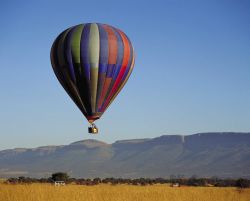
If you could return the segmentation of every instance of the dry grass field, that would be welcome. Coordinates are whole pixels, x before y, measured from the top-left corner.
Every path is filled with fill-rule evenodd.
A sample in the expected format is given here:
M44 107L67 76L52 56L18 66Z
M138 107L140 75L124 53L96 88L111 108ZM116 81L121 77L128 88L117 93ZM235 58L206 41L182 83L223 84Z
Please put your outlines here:
M235 188L200 187L186 187L174 188L163 185L143 186L121 185L112 186L103 184L94 186L70 185L57 187L52 185L46 184L15 185L7 184L0 184L0 201L250 201L250 189L247 189L240 191Z

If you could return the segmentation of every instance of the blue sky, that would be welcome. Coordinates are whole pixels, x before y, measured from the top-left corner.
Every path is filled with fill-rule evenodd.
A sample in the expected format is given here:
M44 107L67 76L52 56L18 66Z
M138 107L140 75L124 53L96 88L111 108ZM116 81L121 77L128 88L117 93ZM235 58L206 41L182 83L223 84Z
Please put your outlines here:
M156 137L165 134L191 134L199 132L216 131L233 131L246 132L250 130L250 2L246 0L202 0L126 1L83 1L30 1L1 1L0 12L0 22L1 26L0 39L0 101L0 149L19 147L33 147L51 144L66 144L79 140L91 138L108 142L123 139ZM51 67L49 53L53 41L60 32L71 26L86 22L97 22L109 24L122 30L130 37L136 52L136 61L135 68L126 86L100 120L96 122L100 130L100 135L92 136L87 133L88 123L57 81Z

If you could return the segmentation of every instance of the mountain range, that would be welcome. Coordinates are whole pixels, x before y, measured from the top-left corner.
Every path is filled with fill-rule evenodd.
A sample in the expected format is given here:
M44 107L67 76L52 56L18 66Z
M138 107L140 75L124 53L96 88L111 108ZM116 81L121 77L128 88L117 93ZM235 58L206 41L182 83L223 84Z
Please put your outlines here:
M19 148L0 151L0 178L23 176L36 177L49 177L52 173L60 171L68 173L71 177L82 178L90 178L99 177L103 178L110 177L135 178L143 177L152 178L160 177L167 178L171 175L184 175L187 177L194 175L201 177L207 177L216 176L224 178L230 178L243 177L250 178L250 133L216 132L214 133L201 133L190 135L165 135L155 138L123 140L110 144L101 141L93 140L85 140L72 143L68 145L54 146L47 146L35 148Z

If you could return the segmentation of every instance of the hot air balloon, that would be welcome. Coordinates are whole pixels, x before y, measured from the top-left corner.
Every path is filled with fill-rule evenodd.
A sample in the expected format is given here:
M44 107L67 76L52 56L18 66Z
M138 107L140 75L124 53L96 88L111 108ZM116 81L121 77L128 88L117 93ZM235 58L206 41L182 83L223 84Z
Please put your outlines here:
M135 57L134 50L131 42L124 32L116 28L106 24L94 23L87 23L71 27L62 32L55 40L52 46L50 56L53 69L57 78L65 90L86 118L90 124L89 133L98 133L98 129L94 123L94 121L100 118L124 86L128 79L134 67Z

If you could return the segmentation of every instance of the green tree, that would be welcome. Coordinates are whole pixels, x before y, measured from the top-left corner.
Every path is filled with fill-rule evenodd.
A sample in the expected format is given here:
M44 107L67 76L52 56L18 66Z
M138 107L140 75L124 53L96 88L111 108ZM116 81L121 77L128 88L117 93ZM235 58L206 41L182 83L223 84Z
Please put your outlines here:
M241 178L237 180L236 183L236 187L243 188L249 188L250 186L250 181L246 179Z
M66 182L69 178L68 174L63 172L56 172L58 173L53 173L52 176L52 180L55 181L62 181Z

